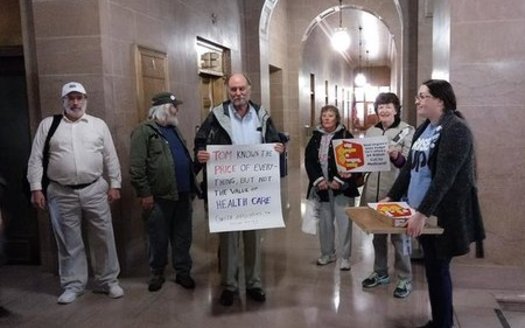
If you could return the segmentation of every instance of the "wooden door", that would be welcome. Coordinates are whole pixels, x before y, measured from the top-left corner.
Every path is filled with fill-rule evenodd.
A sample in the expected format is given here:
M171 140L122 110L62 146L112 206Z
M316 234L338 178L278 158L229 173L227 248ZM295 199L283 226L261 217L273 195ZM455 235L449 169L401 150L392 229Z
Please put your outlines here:
M148 111L151 106L151 98L157 93L169 90L167 54L143 47L137 46L136 51L137 92L138 96L138 110L139 122L143 120L147 117Z
M214 76L201 74L200 92L201 94L201 121L203 121L207 116L212 108L220 104L227 99L227 96L225 84L225 77L220 77Z

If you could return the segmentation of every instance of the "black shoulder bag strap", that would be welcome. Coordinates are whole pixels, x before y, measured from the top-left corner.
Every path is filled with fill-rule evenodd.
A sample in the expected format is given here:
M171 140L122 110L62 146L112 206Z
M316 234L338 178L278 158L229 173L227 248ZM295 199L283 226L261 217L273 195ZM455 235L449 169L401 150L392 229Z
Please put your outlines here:
M42 190L45 194L49 184L49 180L47 176L47 171L49 160L50 140L56 131L62 119L63 115L61 114L57 114L53 116L53 120L47 135L43 149L43 155L42 164L43 168L42 183Z

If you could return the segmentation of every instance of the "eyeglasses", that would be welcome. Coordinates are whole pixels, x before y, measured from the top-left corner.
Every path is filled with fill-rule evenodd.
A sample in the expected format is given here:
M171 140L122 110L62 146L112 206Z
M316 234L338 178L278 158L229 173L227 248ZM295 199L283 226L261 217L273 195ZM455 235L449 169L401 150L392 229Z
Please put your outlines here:
M428 95L420 94L415 96L415 101L419 101L430 98L434 98L432 95Z

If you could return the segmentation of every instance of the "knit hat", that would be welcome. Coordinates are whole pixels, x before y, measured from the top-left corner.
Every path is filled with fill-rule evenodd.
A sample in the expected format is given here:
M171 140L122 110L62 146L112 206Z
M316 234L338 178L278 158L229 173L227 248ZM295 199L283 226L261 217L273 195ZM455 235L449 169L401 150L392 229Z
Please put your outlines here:
M170 103L174 105L175 106L182 104L184 102L181 100L176 98L175 95L169 92L163 92L155 95L152 99L152 106L156 106Z

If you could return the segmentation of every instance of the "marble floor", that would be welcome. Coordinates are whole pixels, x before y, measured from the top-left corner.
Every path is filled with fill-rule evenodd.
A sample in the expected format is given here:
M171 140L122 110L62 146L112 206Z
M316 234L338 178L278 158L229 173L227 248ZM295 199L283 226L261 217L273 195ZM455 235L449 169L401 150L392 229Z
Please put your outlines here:
M217 304L220 293L217 263L217 236L208 232L201 202L195 202L193 257L194 261L193 275L197 284L196 290L189 291L174 283L173 274L159 292L148 292L146 283L148 275L145 258L120 278L126 294L124 298L115 300L88 291L75 302L68 305L58 305L56 301L60 291L58 277L33 266L4 266L0 268L0 298L2 305L11 311L11 315L0 319L0 327L94 327L248 327L252 328L267 327L374 327L378 328L415 327L429 320L429 307L423 265L417 261L413 261L414 291L407 299L396 299L391 296L396 282L369 290L362 290L361 280L369 274L372 267L373 255L371 237L354 226L351 271L340 271L336 263L321 267L314 264L319 252L317 237L303 234L300 229L300 202L304 191L287 187L293 181L302 181L301 172L291 172L283 184L285 209L286 228L266 230L264 234L263 280L267 294L267 301L261 304L250 301L243 292L230 308ZM525 295L525 269L521 267L501 267L470 258L454 259L452 264L455 310L455 327L514 327L525 327L525 306L509 306L498 303L498 299L519 299Z

